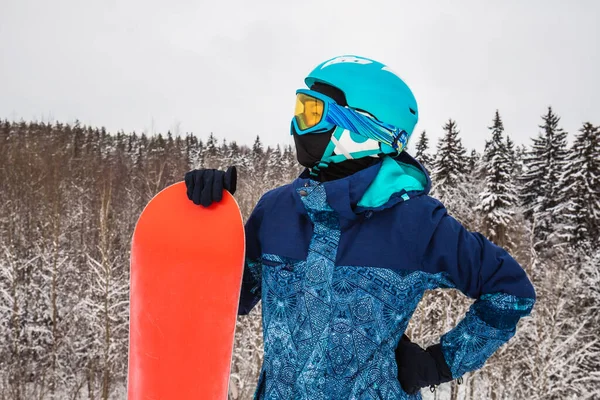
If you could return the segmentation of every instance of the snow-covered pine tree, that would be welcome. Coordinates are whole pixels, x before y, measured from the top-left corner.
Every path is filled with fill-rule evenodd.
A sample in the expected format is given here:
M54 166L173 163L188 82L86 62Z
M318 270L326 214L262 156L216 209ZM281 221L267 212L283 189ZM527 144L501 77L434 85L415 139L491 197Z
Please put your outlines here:
M222 164L225 170L230 166L238 166L240 153L240 148L236 141L233 141L228 144L226 153L224 153Z
M212 132L211 132L206 142L203 153L204 157L204 168L215 168L221 158L221 154L219 150L218 141Z
M189 163L189 169L198 169L203 167L204 149L204 145L202 141L198 139L194 134L188 133L185 139L186 153L186 157Z
M450 119L443 127L445 133L438 141L432 176L432 195L439 199L453 216L470 229L476 227L475 215L472 211L477 201L477 193L480 191L472 186L478 182L471 182L466 179L468 164L468 159L466 155L466 150L463 146L461 140L458 136L459 132L455 121Z
M559 125L560 119L549 106L548 111L542 118L545 124L538 126L543 130L533 141L533 146L526 156L525 163L526 167L522 180L524 187L522 195L522 203L525 208L526 217L533 221L534 234L536 241L536 248L547 242L551 233L557 228L559 216L553 211L560 202L560 178L564 170L567 160L567 133Z
M512 140L509 135L506 135L506 145L505 143L507 154L508 160L508 165L511 176L516 177L516 172L518 165L519 160L516 158L518 157L514 142Z
M284 175L283 166L283 154L280 145L277 145L275 149L272 149L268 152L266 173L265 178L268 184L272 186L273 188L281 184Z
M524 171L520 178L522 188L521 197L521 203L524 209L524 214L527 219L532 220L535 212L539 207L539 204L543 199L545 191L544 186L547 166L543 157L545 152L547 138L539 132L537 137L532 139L532 144L531 149L527 149L524 155Z
M524 174L525 166L525 159L528 152L526 145L515 146L514 153L514 167L513 174L515 182L518 188L519 194L523 186L521 186L523 182L521 178ZM520 202L522 205L522 198Z
M466 150L463 146L461 140L458 136L459 132L455 121L451 119L443 126L445 133L440 139L437 146L437 153L435 157L433 173L435 192L441 194L446 190L457 185L462 180L466 165Z
M268 155L267 155L262 142L259 136L257 135L252 147L252 151L250 157L251 165L251 169L253 169L253 176L264 176L267 166L267 161Z
M600 239L600 128L586 122L575 137L574 143L569 152L568 159L561 179L559 196L561 201L555 208L555 212L561 217L561 225L558 234L560 238L576 246L591 242L597 243Z
M496 244L502 247L509 247L510 243L508 232L515 214L514 207L517 202L516 189L511 179L510 168L510 156L503 135L504 129L502 120L497 110L491 128L492 139L487 143L482 162L485 184L483 191L479 193L480 203L475 209L483 213L482 226L483 233Z
M419 137L418 141L415 148L416 150L414 157L427 169L431 169L433 161L433 156L428 153L429 145L429 140L426 134L426 131L423 131Z
M474 149L472 149L470 154L467 158L467 171L470 175L474 174L478 174L480 169L481 157L479 153Z
M229 145L226 140L227 139L223 138L219 147L219 156L214 168L225 171L225 170L231 165L229 160L230 152Z
M303 167L298 163L295 150L291 145L287 145L284 150L283 159L283 166L285 173L284 172L283 182L288 183L293 180L303 171Z

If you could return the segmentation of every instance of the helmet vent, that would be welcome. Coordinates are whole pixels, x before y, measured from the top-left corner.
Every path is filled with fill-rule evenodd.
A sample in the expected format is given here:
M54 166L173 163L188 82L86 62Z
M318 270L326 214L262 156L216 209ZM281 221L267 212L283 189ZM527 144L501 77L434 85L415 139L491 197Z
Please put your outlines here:
M409 111L414 115L416 115L416 111L411 108L409 108Z

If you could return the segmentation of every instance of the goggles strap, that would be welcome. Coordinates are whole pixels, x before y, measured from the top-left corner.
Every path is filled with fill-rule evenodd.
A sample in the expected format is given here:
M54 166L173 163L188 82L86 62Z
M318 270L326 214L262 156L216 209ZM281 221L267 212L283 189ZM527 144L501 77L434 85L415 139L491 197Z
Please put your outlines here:
M338 140L334 135L333 137L332 135L331 140L335 145L335 149L342 153L348 160L353 159L352 155L350 154Z
M334 154L334 151L336 147L336 143L341 135L343 133L344 129L340 127L336 127L332 133L331 138L322 156L320 161L311 169L310 175L316 178L321 171L321 170L325 169L334 161L331 159Z
M408 135L406 131L401 130L399 131L395 131L394 134L393 141L391 145L391 147L399 153L404 149L408 140Z
M323 161L319 161L310 171L310 175L315 178L317 178L322 169L326 169L329 165L329 162Z
M337 145L344 131L344 128L337 126L334 130L332 134L329 142L320 161L324 165L325 169L330 163L334 162L332 159Z
M389 146L399 153L405 146L409 135L404 131L389 125L377 121L348 108L340 106L336 104L331 104L328 111L325 116L326 120L336 126L345 128L362 136L372 139Z

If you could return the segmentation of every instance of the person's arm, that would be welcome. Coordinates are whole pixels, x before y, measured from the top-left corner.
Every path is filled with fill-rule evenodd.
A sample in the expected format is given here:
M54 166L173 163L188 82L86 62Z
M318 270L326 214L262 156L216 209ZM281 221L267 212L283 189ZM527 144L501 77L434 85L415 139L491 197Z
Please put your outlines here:
M262 265L261 257L262 253L260 243L260 226L264 211L264 206L261 199L255 207L245 226L246 248L246 258L243 276L238 315L247 315L259 301L261 297Z
M431 287L457 288L467 296L476 299L463 319L451 330L442 336L439 345L434 345L441 351L454 379L483 366L486 360L515 334L519 319L529 314L535 302L535 291L523 268L503 249L490 242L482 234L470 232L442 209L443 215L426 249L422 263L422 269L431 272Z

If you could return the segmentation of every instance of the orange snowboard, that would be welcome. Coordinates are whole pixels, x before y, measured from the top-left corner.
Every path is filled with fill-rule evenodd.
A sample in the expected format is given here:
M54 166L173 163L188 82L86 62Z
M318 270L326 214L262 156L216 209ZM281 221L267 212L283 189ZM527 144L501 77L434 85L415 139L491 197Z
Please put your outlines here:
M153 198L141 214L133 235L131 254L130 316L128 388L128 400L166 400L227 399L230 368L243 268L245 245L243 221L236 202L228 192L224 192L222 201L207 208L195 205L187 197L185 184L180 182L165 189Z

